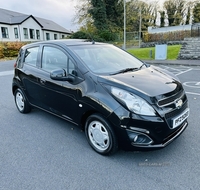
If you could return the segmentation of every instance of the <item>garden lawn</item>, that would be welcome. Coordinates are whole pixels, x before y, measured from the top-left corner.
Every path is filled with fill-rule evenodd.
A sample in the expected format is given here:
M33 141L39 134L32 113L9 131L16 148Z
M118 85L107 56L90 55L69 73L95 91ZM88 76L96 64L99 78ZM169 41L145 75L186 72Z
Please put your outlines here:
M154 60L155 58L155 47L151 47L149 48L142 48L132 49L128 49L127 51L135 56L140 59L145 60ZM167 46L167 60L176 60L178 56L181 46L182 45L173 45L171 46ZM150 57L150 53L152 50L152 57Z

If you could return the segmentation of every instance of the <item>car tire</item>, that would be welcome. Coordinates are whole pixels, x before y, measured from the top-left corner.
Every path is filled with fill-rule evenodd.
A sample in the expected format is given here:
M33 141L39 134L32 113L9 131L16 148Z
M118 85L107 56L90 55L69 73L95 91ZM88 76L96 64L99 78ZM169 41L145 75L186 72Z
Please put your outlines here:
M117 139L115 134L109 123L99 114L94 114L90 116L89 116L86 122L85 129L85 131L86 137L91 147L98 153L104 155L109 155L114 153L117 151L118 147Z
M15 102L16 105L18 110L19 110L19 112L23 113L27 113L31 111L31 107L28 102L27 99L26 99L24 94L22 90L18 88L15 92L14 94Z

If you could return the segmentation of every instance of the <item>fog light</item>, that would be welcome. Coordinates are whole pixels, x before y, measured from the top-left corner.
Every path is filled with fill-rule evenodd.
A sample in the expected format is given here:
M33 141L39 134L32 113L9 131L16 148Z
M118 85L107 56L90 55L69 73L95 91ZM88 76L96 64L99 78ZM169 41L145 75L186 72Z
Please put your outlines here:
M137 132L127 131L129 137L133 145L149 145L153 143L153 141L150 137L145 134L139 133Z
M134 141L135 143L142 144L150 144L152 141L150 138L144 135L141 135L141 134L136 137L138 137L136 141Z

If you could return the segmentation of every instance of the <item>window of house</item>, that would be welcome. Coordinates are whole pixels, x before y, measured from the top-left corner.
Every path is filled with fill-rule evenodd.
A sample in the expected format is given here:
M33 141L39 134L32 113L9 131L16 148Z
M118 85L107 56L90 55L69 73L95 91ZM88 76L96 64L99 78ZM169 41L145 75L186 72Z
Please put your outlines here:
M35 39L35 33L34 29L29 29L30 39Z
M66 36L62 35L62 39L66 38L64 37Z
M26 49L24 60L25 63L30 64L34 66L36 66L37 60L37 58L39 47L34 47Z
M48 33L46 33L46 40L50 40L50 34Z
M24 39L28 39L28 29L27 28L23 28L24 35Z
M40 31L38 30L36 30L36 39L39 40L40 40Z
M14 34L16 39L19 38L18 33L18 29L16 28L14 28Z
M57 40L57 34L54 34L54 39Z
M8 28L6 27L1 27L2 38L9 38L8 33Z

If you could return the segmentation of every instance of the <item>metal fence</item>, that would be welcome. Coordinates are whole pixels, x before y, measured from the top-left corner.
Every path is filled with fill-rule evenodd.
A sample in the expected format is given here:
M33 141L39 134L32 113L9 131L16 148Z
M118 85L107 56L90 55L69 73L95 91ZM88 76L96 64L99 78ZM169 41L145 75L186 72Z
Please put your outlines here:
M196 23L192 25L191 30L191 37L200 37L200 23Z

